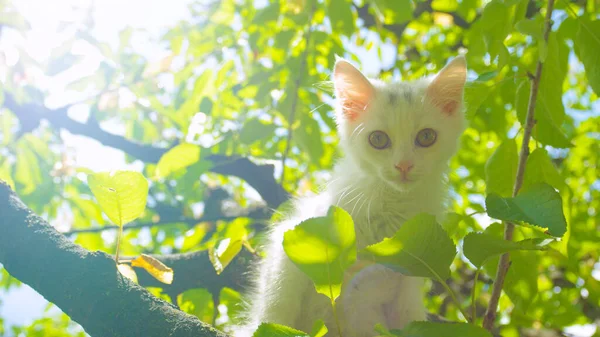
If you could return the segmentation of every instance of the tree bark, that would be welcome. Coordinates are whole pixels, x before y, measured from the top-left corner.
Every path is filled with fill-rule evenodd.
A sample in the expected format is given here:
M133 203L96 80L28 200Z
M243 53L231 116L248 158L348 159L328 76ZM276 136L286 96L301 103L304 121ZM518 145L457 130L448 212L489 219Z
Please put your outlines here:
M173 305L154 296L119 273L111 256L101 252L90 252L68 240L45 221L25 206L8 185L0 181L0 262L9 273L31 287L81 325L90 336L115 337L129 336L162 337L227 337L224 333L218 331L194 317L179 310Z

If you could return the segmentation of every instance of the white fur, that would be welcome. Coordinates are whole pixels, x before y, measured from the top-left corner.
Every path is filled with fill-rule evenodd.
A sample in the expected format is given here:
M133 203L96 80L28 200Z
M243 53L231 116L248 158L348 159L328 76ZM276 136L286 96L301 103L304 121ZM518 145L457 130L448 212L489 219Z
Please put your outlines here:
M464 128L464 119L462 111L462 91L466 70L463 60L457 58L435 78L423 79L415 82L387 84L376 80L370 80L370 84L344 60L338 60L334 74L334 83L339 101L337 112L341 147L346 156L338 162L334 171L334 179L316 196L299 199L296 203L296 210L286 221L275 225L266 248L266 257L260 264L255 277L255 288L249 300L249 309L245 314L247 322L235 334L239 337L250 337L261 321L287 325L309 333L315 320L324 319L329 331L328 336L337 336L337 330L328 298L316 292L311 282L287 257L282 248L283 233L305 219L325 215L330 205L338 205L350 213L354 219L358 250L393 235L404 221L421 212L433 214L441 221L446 193L444 174L449 159L456 151L457 141ZM379 322L389 328L401 328L410 321L426 319L423 301L422 279L402 275L380 265L373 265L362 270L346 285L337 301L338 314L344 337L370 337L376 335L372 327ZM374 89L365 106L353 120L347 118L343 100L365 102L365 88L370 85ZM375 130L385 131L391 139L391 147L381 150L370 147L368 135ZM416 133L424 128L432 128L438 133L434 146L423 148L415 145ZM413 161L414 167L408 175L410 182L402 182L394 165L403 160ZM443 113L441 106L452 99L459 103L457 110L452 113ZM343 93L340 88L352 87L361 89ZM450 94L444 98L444 92L458 92L456 85L460 86L459 94ZM390 94L394 94L396 98L390 100ZM343 72L339 77L336 71Z

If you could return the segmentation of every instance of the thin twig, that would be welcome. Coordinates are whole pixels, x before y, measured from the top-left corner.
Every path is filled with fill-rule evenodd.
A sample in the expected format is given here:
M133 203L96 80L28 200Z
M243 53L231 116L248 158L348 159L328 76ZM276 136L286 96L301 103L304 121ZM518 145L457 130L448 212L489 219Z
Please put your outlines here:
M535 76L532 81L522 145L520 152L517 172L512 195L515 197L518 193L522 185L523 181L526 162L529 155L529 146L532 130L535 124L534 114L536 105L539 83L541 79L543 65L542 61L538 61ZM507 253L501 256L497 271L490 301L483 322L483 327L490 331L492 330L496 317L499 298L503 287L506 274L510 265L510 255ZM547 45L548 39L551 29L552 19L552 14L554 6L554 0L549 0L546 13L545 20L544 40ZM505 225L504 240L512 240L515 224L508 222Z
M291 147L293 131L293 126L295 118L299 97L299 92L303 77L307 64L307 60L312 31L312 22L314 14L316 10L316 5L313 6L309 15L308 26L303 35L305 38L305 48L301 57L301 62L298 74L297 75L295 83L294 94L291 105L287 137L286 146L284 153L281 160L282 170L280 183L283 185L285 178L286 167L285 162L288 158Z
M175 224L184 224L190 227L197 224L205 222L211 222L222 221L229 222L241 218L248 218L256 220L268 219L269 215L266 211L262 212L262 211L257 210L249 213L232 216L209 216L197 218L180 218L168 219L157 222L139 222L130 224L123 226L123 230L138 229L149 227L157 227ZM116 225L109 225L109 226L86 228L73 229L62 233L67 236L84 233L95 233L120 228Z

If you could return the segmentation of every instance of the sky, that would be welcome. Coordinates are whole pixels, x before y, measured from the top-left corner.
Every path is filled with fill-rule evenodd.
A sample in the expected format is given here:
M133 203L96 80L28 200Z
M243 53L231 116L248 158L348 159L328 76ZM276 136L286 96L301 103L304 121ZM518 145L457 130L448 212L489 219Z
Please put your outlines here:
M41 61L48 57L54 48L59 47L65 36L47 32L55 32L61 20L72 20L84 15L84 11L72 10L75 4L80 7L94 6L93 17L95 24L94 36L99 40L117 45L120 31L127 27L146 30L148 34L141 34L133 40L133 46L150 60L159 60L169 52L148 37L159 37L165 29L188 17L187 8L189 0L78 0L55 0L51 1L35 0L13 0L19 11L28 19L32 29L27 34L27 40L23 41L17 35L12 35L16 43L23 43L29 54ZM96 141L85 137L72 135L65 131L61 134L67 146L74 148L77 165L99 171L127 168L121 151L103 146ZM43 315L48 302L26 285L0 295L0 316L6 320L6 324L26 325ZM100 58L94 58L91 52L80 46L74 46L78 53L87 54L86 61L63 74L54 78L41 80L42 85L49 89L50 94L46 102L49 107L58 107L77 100L77 96L71 96L63 91L64 86L75 78L95 71ZM381 65L388 66L392 62L394 50L390 47L383 47L383 62L379 61L375 47L369 51L354 48L345 40L348 50L358 55L363 62L362 69L368 75L377 74ZM591 336L594 328L580 327L569 331L576 336ZM1 48L11 43L11 35L3 34ZM85 112L75 110L70 113L72 118L81 119ZM118 126L113 126L112 132L118 132ZM479 218L480 222L489 222L488 219ZM54 307L53 311L59 310Z

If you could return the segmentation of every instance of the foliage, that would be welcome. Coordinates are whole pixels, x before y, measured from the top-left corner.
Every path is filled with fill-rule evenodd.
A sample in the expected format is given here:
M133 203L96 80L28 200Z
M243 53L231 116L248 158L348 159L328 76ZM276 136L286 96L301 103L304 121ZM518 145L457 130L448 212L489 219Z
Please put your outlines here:
M125 256L210 251L214 267L226 271L236 255L261 244L266 226L264 217L249 216L251 210L264 205L250 185L209 160L212 155L249 157L254 163L275 165L275 176L286 190L301 195L324 183L337 155L331 92L321 82L328 79L337 53L358 62L372 76L398 80L413 80L440 69L448 59L465 50L470 73L465 95L469 126L461 139L461 149L450 165L450 214L440 225L425 218L412 219L395 237L369 248L386 262L427 277L433 276L411 262L424 253L437 275L426 284L434 296L427 296L427 309L452 321L471 320L456 328L478 332L498 262L498 254L511 251L511 261L499 307L497 330L502 336L540 335L551 330L563 332L575 325L598 324L600 293L598 282L600 247L600 153L599 76L600 22L596 1L557 1L548 43L542 35L547 1L509 0L433 0L391 1L307 0L258 2L246 0L190 3L190 18L174 24L154 42L166 45L169 53L154 57L135 48L133 41L145 33L129 28L122 31L117 44L99 40L94 31L94 20L86 18L62 23L62 43L54 46L50 58L41 60L21 46L30 33L27 19L9 2L0 2L0 44L10 46L10 57L0 59L0 178L13 186L22 200L87 249L114 252L116 241L107 227L139 218L125 227L121 250ZM123 220L100 200L97 205L87 183L95 168L78 164L84 149L74 150L61 128L97 140L126 154L116 168L134 170L149 178L147 208ZM223 288L218 291L191 289L171 297L182 309L227 331L240 301L238 289ZM520 194L512 196L533 74L539 61L545 62L537 98L536 121ZM90 58L99 59L97 68L82 74L66 85L49 88L47 84ZM26 327L13 327L15 335L55 335L55 328L42 319ZM431 251L413 251L407 237L433 237L441 244ZM502 241L502 226L489 218L518 222L513 243ZM432 323L412 326L398 335L429 335L426 331L449 328ZM65 107L41 112L26 105L44 106L58 90ZM21 285L3 271L0 275L0 290ZM94 50L93 56L77 53L80 44ZM63 325L61 336L81 334ZM259 177L263 180L272 177L272 170ZM320 239L331 237L311 230ZM339 235L350 235L345 228Z

